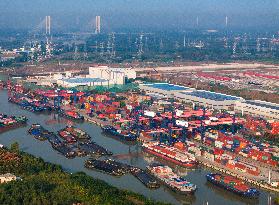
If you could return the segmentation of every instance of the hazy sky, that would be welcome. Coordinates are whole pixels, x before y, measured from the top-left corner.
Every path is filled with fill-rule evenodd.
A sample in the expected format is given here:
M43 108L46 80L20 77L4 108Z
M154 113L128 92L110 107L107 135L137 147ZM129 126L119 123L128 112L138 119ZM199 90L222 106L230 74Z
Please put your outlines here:
M219 28L224 27L225 21L225 16L229 16L229 25L233 28L259 28L257 29L271 28L276 29L279 25L279 0L0 0L0 28L25 28L32 29L39 25L45 15L51 15L54 29L70 29L77 28L81 30L88 29L94 25L94 15L102 15L103 28L111 30L122 28L136 28L141 29L152 28L161 29L176 28L183 29L195 27L196 17L199 16L200 27L207 28Z

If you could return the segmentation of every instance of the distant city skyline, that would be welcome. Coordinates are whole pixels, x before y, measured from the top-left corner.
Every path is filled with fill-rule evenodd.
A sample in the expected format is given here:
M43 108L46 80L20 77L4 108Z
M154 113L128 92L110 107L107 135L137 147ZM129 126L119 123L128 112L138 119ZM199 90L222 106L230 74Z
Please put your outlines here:
M242 29L275 29L279 28L279 15L278 11L279 5L279 1L268 0L264 1L258 0L174 0L170 1L166 0L109 0L79 0L78 2L73 0L14 0L1 0L0 3L1 10L0 15L0 29L12 28L31 29L35 27L47 16L51 16L53 30L89 30L95 28L95 16L102 16L103 30L128 29L139 29L148 30L146 29L166 30L171 28L184 29L197 27L211 29L220 29L226 27L226 16L229 28Z

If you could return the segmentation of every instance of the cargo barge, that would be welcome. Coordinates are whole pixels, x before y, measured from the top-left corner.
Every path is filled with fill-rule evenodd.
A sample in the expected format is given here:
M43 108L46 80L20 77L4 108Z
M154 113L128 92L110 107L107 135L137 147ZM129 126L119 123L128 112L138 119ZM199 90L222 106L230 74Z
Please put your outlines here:
M104 172L114 176L121 176L127 173L127 165L117 162L116 162L113 160L108 159L106 160L102 160L90 159L85 162L85 167L89 169L96 169L96 170Z
M66 145L62 143L61 144L53 146L54 149L67 158L71 159L76 157L76 153L73 149Z
M163 144L161 144L157 142L151 142L147 143L144 143L142 144L143 150L149 153L159 157L166 160L183 167L190 168L191 168L197 165L197 163L196 159L193 154L187 153L187 151L182 152L182 151L174 147Z
M26 124L28 119L24 116L18 116L20 117L14 116L9 116L4 114L0 114L0 133L3 132L8 131L8 130L22 126Z
M71 144L76 142L77 141L74 136L70 135L72 134L67 131L63 129L59 131L58 130L58 135L64 140L68 143Z
M78 146L78 153L82 156L98 156L110 155L114 154L103 147L93 142L88 142L86 143L79 143Z
M174 173L170 167L163 165L151 165L147 167L147 170L155 177L168 187L174 191L184 194L193 194L196 190L197 189L196 185L192 184L182 177Z
M32 124L29 130L28 131L29 134L33 136L35 137L33 138L40 140L40 141L44 141L48 139L50 135L54 135L54 133L50 132L44 128L44 127L39 124Z
M146 171L139 168L134 167L134 168L131 169L131 174L134 176L148 188L152 189L156 189L160 187L160 185L156 179L151 174Z
M130 132L122 130L119 130L112 126L108 125L107 126L103 126L102 129L104 133L107 133L114 136L118 137L120 139L128 141L135 141L137 140L137 136L134 134L133 134Z
M224 189L232 192L241 196L251 198L255 198L259 196L260 194L260 193L257 189L249 187L248 185L244 184L244 182L233 177L229 176L225 176L221 174L213 173L209 173L211 174L207 174L206 177L207 181L208 181Z
M91 139L91 136L90 138L89 134L82 130L78 128L72 126L68 126L64 129L62 130L66 131L72 135L76 140L81 141L87 141Z

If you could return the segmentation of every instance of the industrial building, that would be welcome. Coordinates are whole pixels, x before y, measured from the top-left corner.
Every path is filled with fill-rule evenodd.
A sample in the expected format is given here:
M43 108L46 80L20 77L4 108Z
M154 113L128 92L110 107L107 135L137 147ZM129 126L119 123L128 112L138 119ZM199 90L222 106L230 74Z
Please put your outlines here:
M263 101L253 100L246 100L240 97L232 96L208 91L200 90L195 89L182 86L165 83L153 83L149 84L141 84L138 86L148 94L152 96L162 96L167 98L172 97L178 100L188 103L192 103L197 105L201 105L206 107L218 110L224 109L229 110L233 110L240 113L263 117L269 119L279 119L279 105L277 104Z
M277 104L263 101L255 100L247 100L243 102L236 102L235 109L235 111L240 112L243 114L246 114L253 115L270 119L275 119L279 120L279 105Z
M78 76L70 78L62 78L57 80L57 84L62 86L65 87L88 86L104 86L117 85L121 85L125 84L126 79L135 78L136 78L136 72L131 69L125 68L111 68L107 66L98 66L94 67L89 67L89 75L83 76Z
M172 96L176 99L187 103L191 103L204 106L209 108L221 110L220 109L234 110L233 109L236 101L242 101L243 99L239 97L232 96L208 91L200 90L195 90L195 89L182 86L165 83L156 83L154 84L142 84L141 83L140 88L148 93L153 95L156 94L165 95L163 96L168 97Z

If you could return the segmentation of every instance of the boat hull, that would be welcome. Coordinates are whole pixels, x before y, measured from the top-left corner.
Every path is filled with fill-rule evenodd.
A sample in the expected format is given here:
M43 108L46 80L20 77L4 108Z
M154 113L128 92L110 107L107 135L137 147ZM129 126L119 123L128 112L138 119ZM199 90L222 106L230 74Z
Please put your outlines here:
M241 191L234 188L230 186L213 179L210 176L212 175L207 175L206 177L208 182L209 182L219 187L234 193L241 196L251 198L257 198L259 196L259 192L255 193L250 193Z
M181 162L177 160L162 154L147 148L144 148L143 150L149 153L164 159L165 160L169 161L177 165L187 168L191 168L197 165L195 164L197 163L187 163Z

